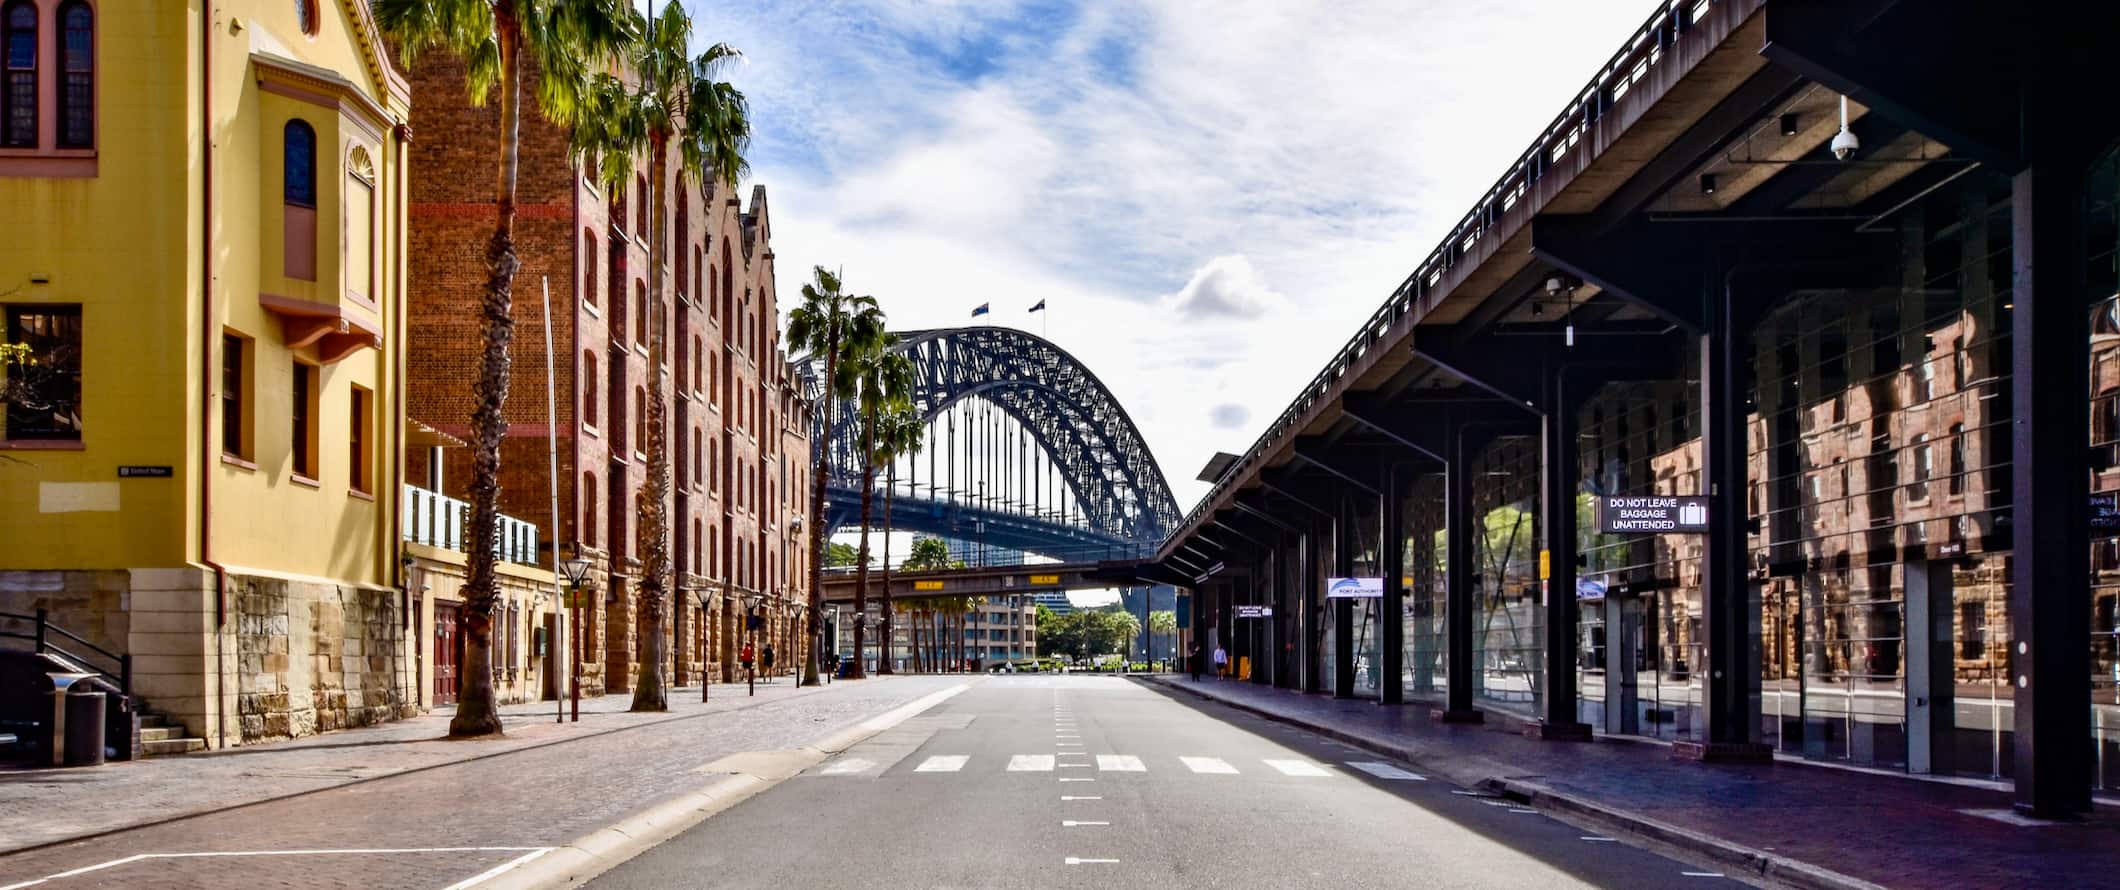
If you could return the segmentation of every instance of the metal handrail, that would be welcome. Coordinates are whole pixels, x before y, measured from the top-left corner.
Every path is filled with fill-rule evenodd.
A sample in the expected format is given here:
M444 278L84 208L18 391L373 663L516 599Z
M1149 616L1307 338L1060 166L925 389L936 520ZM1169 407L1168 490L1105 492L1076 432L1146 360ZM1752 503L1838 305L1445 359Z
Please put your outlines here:
M0 631L0 637L33 640L33 653L40 654L53 653L75 663L114 684L122 695L130 696L131 655L114 653L49 621L49 610L40 608L33 614L0 612L0 620L9 620L31 623L32 631L28 633ZM53 643L48 636L53 632L117 664L116 672L99 668L90 663L90 659Z
M1723 0L1664 0L1648 19L1495 182L1344 346L1338 351L1232 467L1188 513L1170 536L1193 526L1242 468L1255 460L1272 443L1283 437L1300 417L1331 391L1331 387L1369 348L1381 344L1393 323L1408 314L1441 283L1443 274L1468 255L1495 222L1529 192L1529 187L1549 168L1574 151L1589 128L1619 98L1665 58L1665 50Z

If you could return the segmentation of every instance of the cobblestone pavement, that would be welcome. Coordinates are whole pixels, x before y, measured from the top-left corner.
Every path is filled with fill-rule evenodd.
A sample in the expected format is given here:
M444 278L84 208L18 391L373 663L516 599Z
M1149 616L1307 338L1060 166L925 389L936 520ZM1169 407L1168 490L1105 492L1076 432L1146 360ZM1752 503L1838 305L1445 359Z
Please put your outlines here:
M1497 720L1477 726L1439 724L1428 719L1428 705L1393 707L1298 693L1240 682L1160 677L1153 681L1389 750L1464 785L1495 778L1526 780L1595 803L1891 887L2048 887L2109 885L2120 872L2120 813L2108 805L2081 822L2020 825L1976 813L2008 814L2011 795L1989 788L1785 761L1768 765L1698 764L1670 760L1668 747L1651 742L1601 737L1591 743L1542 742L1522 737L1519 720Z
M100 832L121 826L106 810L126 811L132 822L201 810L198 816L0 856L0 889L130 857L146 857L35 885L56 890L80 887L447 887L545 847L556 846L710 782L701 767L732 753L793 748L919 697L967 681L959 676L904 676L798 690L784 678L747 699L740 687L715 687L711 705L674 693L671 714L620 714L629 697L611 696L585 705L581 724L552 725L550 706L511 710L508 739L491 743L438 740L447 716L432 716L376 730L341 733L296 743L73 772L39 771L0 774L0 838L19 850L23 831L51 841L67 835L43 825L54 820ZM290 793L299 797L244 804Z

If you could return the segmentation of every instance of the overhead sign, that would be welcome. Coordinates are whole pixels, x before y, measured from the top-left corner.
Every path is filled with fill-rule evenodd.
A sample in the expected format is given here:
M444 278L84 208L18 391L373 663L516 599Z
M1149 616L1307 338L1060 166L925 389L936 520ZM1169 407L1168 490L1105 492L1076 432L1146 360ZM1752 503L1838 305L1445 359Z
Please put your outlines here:
M1247 619L1268 618L1272 617L1272 607L1263 605L1236 605L1234 609L1234 617L1241 619Z
M1600 534L1705 533L1708 525L1708 498L1704 496L1606 496L1599 499L1598 528Z
M1578 599L1601 599L1607 596L1609 589L1608 583L1602 579L1592 578L1577 578L1576 593Z
M912 583L915 591L940 591L944 589L944 582L940 580L917 580Z
M1329 578L1327 582L1327 598L1377 598L1383 596L1383 579L1379 577L1347 577L1343 578Z
M1056 574L1034 574L1029 576L1029 583L1033 585L1056 585L1060 583L1060 577Z

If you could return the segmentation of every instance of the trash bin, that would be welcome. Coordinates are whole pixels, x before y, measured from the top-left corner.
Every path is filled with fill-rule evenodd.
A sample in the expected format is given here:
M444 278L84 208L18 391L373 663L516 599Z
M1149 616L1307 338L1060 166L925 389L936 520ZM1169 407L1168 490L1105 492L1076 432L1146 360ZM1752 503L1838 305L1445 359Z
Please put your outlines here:
M65 714L63 765L68 767L98 765L105 763L105 738L106 694L83 683L75 683L69 689L64 702Z

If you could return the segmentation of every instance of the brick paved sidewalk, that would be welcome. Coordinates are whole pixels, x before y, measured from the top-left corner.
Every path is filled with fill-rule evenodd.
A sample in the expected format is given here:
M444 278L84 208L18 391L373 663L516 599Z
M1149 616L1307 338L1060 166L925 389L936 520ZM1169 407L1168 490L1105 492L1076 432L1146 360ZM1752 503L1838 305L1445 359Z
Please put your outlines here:
M388 776L659 722L744 710L761 704L823 694L859 684L800 688L795 678L783 677L758 684L756 697L747 697L745 684L714 684L708 704L701 704L699 686L672 689L668 713L630 713L630 693L582 699L580 722L554 723L555 704L546 702L502 706L504 739L451 742L445 738L452 709L448 706L411 719L281 742L73 769L0 769L0 855L28 848Z
M1736 844L1888 887L2048 887L2110 885L2120 873L2120 813L2106 806L2079 823L2019 825L1974 812L2010 814L2010 794L1987 788L1784 761L1769 765L1711 765L1673 761L1666 746L1646 741L1600 737L1592 743L1542 742L1519 735L1520 719L1491 714L1487 725L1446 725L1430 721L1428 705L1386 706L1213 679L1195 683L1174 674L1148 680L1403 757L1457 783L1524 790L1550 789L1563 797L1555 806L1587 805L1656 837L1655 823L1721 842L1723 856Z

